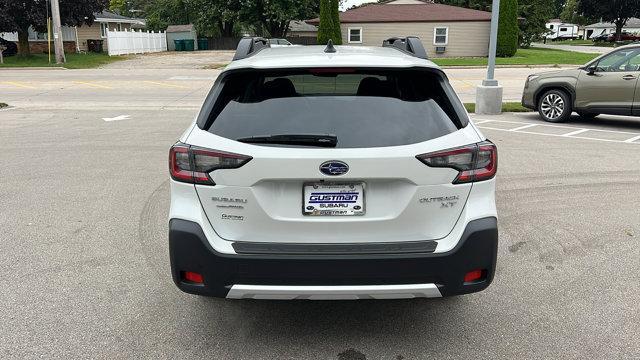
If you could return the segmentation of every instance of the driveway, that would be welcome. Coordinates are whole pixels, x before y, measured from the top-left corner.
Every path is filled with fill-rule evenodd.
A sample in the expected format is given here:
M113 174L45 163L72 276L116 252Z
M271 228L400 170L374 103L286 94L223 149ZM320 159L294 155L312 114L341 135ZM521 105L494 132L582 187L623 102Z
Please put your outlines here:
M130 59L125 60L108 64L102 67L108 69L196 69L217 68L224 64L228 64L233 58L235 51L217 50L202 50L204 51L182 52L177 52L173 51L140 55L132 55Z
M531 45L534 46L532 47L553 49L569 51L584 53L593 53L602 54L607 53L613 50L615 48L609 47L600 46L582 45L555 45L551 43L546 44L540 43L535 43Z

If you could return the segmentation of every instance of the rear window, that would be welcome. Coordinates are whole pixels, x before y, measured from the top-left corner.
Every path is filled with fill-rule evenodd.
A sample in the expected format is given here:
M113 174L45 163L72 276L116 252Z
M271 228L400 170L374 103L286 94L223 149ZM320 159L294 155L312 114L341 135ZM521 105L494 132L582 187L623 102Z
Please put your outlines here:
M448 85L437 72L412 70L380 71L349 69L309 69L272 72L252 71L227 75L214 89L212 95L217 97L200 126L214 134L235 140L245 138L276 135L336 135L338 148L360 148L408 145L433 139L453 132L467 124L464 112L459 102ZM267 146L286 146L276 144Z

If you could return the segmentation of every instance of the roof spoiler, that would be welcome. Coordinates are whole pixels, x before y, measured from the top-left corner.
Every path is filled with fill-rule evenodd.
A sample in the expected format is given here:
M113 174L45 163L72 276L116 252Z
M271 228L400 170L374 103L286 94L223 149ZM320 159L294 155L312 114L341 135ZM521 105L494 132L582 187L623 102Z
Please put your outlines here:
M237 46L236 52L233 58L234 61L246 58L251 56L255 54L265 48L269 48L270 44L268 40L264 38L260 37L243 37L239 42Z
M402 38L398 37L394 37L387 39L383 41L382 47L390 47L395 48L416 57L424 59L428 59L426 51L419 37L413 36L409 36Z

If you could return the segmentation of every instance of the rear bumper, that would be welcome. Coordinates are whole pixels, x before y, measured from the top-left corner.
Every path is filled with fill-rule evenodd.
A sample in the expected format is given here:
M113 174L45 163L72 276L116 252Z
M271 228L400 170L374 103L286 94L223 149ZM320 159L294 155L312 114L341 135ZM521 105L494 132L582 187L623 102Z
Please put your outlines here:
M309 298L313 299L430 297L458 295L480 291L489 286L493 279L495 271L498 239L497 221L494 216L469 222L457 246L449 252L435 253L322 255L226 254L217 253L209 244L200 226L194 222L178 219L169 220L169 244L173 280L180 289L188 293L210 296L237 298ZM193 284L183 280L182 275L186 270L203 274L204 285ZM465 273L477 269L485 270L483 279L472 283L464 283Z

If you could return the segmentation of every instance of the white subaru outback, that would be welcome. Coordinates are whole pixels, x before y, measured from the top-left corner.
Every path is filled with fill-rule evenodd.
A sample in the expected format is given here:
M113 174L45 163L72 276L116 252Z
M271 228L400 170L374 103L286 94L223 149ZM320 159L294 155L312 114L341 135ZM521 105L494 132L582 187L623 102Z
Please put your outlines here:
M169 236L172 276L178 288L189 293L227 298L280 299L378 299L451 296L484 290L491 282L495 271L498 237L495 202L496 146L485 138L472 123L444 73L428 59L418 37L386 39L381 47L316 46L273 48L262 38L242 38L233 62L219 75L197 118L170 151L171 198Z

